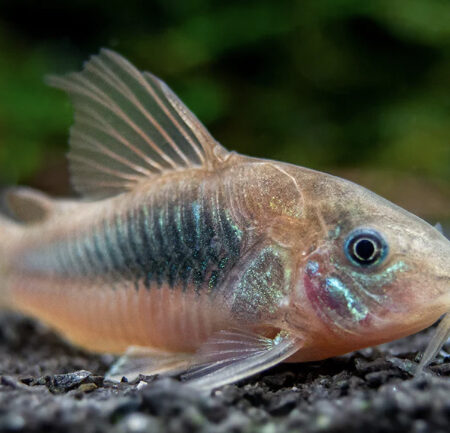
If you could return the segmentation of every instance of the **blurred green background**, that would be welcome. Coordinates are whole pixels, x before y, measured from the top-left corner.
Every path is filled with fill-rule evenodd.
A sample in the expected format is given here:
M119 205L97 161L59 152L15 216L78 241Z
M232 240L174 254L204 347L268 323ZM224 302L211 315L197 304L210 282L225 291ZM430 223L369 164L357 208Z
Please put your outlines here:
M226 147L255 156L274 158L330 172L358 182L433 222L439 219L448 225L450 217L450 0L374 0L248 1L178 0L119 1L82 0L69 2L49 1L1 0L0 5L0 184L27 184L57 195L71 194L65 155L72 110L67 98L61 93L45 86L42 79L45 74L79 70L83 61L102 47L109 47L121 53L141 69L150 70L168 83Z

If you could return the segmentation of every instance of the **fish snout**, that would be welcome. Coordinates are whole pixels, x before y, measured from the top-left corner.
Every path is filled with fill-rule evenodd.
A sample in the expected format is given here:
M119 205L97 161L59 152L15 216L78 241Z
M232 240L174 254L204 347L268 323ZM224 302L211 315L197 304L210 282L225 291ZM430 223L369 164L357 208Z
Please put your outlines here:
M425 309L428 305L436 305L445 303L450 310L448 302L450 294L450 242L444 235L434 228L427 226L424 229L424 233L418 232L412 233L402 246L407 248L404 253L404 257L408 267L407 277L411 292L410 293L412 299L417 299Z

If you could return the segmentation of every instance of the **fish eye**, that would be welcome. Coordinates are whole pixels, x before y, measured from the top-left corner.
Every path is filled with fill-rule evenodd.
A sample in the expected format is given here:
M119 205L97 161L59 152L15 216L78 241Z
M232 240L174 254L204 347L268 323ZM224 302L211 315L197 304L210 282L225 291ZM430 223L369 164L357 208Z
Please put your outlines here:
M387 254L388 250L388 246L381 234L374 230L370 229L357 229L348 236L345 243L345 251L346 255L352 263L360 266L367 267L377 265L383 261Z

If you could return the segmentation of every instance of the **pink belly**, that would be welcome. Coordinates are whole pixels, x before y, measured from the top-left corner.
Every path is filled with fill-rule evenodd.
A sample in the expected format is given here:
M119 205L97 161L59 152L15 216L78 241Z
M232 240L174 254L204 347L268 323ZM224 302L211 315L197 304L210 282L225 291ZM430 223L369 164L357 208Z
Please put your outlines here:
M184 292L178 288L171 289L166 287L146 289L143 284L137 289L133 286L112 289L109 285L92 284L87 281L71 282L46 278L36 278L18 278L13 282L12 291L14 306L19 310L37 317L53 327L72 342L86 349L98 352L122 353L130 346L150 347L175 352L193 352L214 332L231 326L229 310L219 296L213 300L208 294L197 295L192 289Z

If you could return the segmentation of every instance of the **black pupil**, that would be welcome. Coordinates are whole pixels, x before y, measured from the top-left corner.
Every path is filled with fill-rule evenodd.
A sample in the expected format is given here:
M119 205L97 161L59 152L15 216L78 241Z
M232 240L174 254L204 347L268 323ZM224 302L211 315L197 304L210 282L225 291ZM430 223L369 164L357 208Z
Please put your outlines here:
M345 242L345 253L348 259L354 264L368 268L379 263L386 258L388 251L388 245L380 234L373 230L369 229L365 230L358 229L351 233Z
M375 243L372 239L362 238L364 239L357 239L354 245L353 249L355 257L358 261L366 263L370 263L376 260L377 247Z

